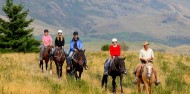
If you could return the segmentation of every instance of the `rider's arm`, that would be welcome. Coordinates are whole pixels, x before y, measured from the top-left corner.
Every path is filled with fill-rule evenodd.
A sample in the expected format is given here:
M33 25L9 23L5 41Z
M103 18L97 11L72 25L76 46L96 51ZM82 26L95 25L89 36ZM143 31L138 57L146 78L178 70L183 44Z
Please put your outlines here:
M64 47L65 43L65 40L63 36L62 46Z
M72 40L70 42L70 50L74 51L74 44Z
M52 46L52 37L50 35L50 44L48 45Z
M121 48L119 44L118 46L119 54L119 58L121 55Z
M110 56L113 57L113 51L112 46L111 44L109 48L110 54Z
M153 60L154 56L154 53L152 49L151 52L151 58L146 59L149 61Z
M45 45L46 44L45 40L45 36L42 36L42 44Z
M56 36L55 41L55 48L57 45L57 41L58 41Z
M81 50L82 50L83 46L82 40L81 42L79 39L79 43L78 47L79 45L78 49Z

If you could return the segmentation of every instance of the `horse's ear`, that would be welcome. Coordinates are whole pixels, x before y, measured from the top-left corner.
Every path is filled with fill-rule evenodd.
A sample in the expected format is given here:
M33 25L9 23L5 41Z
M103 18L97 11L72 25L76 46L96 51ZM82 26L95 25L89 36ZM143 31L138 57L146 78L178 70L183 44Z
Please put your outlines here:
M85 49L82 51L85 52Z
M125 57L122 59L125 60L127 58Z

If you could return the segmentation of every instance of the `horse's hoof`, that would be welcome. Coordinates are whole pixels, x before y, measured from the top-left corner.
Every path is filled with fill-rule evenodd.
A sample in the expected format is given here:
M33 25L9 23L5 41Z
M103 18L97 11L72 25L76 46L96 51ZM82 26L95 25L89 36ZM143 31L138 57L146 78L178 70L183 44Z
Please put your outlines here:
M52 75L52 70L50 70L50 75Z

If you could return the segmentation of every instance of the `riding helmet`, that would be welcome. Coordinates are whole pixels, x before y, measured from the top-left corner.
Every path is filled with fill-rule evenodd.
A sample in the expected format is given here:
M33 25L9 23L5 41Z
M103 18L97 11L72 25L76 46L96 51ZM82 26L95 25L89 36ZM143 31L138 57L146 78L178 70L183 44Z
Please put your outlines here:
M72 34L74 35L78 35L78 32L76 31Z
M49 32L46 28L44 31L45 32Z

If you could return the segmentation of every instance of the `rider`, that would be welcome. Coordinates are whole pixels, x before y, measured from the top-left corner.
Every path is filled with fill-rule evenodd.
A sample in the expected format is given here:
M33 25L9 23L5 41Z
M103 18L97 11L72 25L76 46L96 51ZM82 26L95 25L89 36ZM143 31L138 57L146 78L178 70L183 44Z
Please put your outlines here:
M140 50L139 57L139 58L141 62L141 63L137 65L137 67L135 71L136 74L134 75L136 76L134 81L132 82L135 84L137 84L138 78L140 74L140 72L144 65L149 62L153 63L154 55L153 50L147 46L149 46L149 44L146 40L143 44L143 46L144 48ZM160 83L160 82L157 77L157 72L154 68L153 70L155 77L156 80L155 85L159 85Z
M74 53L75 52L79 50L82 50L83 46L83 44L81 40L80 40L78 36L78 32L76 30L73 34L73 38L70 42L69 55L68 53L67 61L69 65L71 64L71 60ZM87 69L87 61L85 56L84 67L86 71ZM69 70L69 67L68 68Z
M61 47L62 49L65 54L66 55L67 55L65 49L64 50L65 40L63 36L63 31L62 30L58 30L58 35L55 39L55 47ZM53 54L55 50L54 48L51 54L53 55Z
M47 33L49 32L46 28L44 31L44 35L42 37L42 45L40 51L40 61L43 60L43 52L45 47L53 45L52 44L52 37Z
M104 66L104 75L108 75L108 71L111 61L112 63L115 58L115 56L120 57L121 53L121 50L120 45L117 44L117 40L118 39L114 38L112 40L112 46L111 44L109 50L110 48L110 54L111 58L107 60L107 61ZM126 68L124 72L126 75Z

